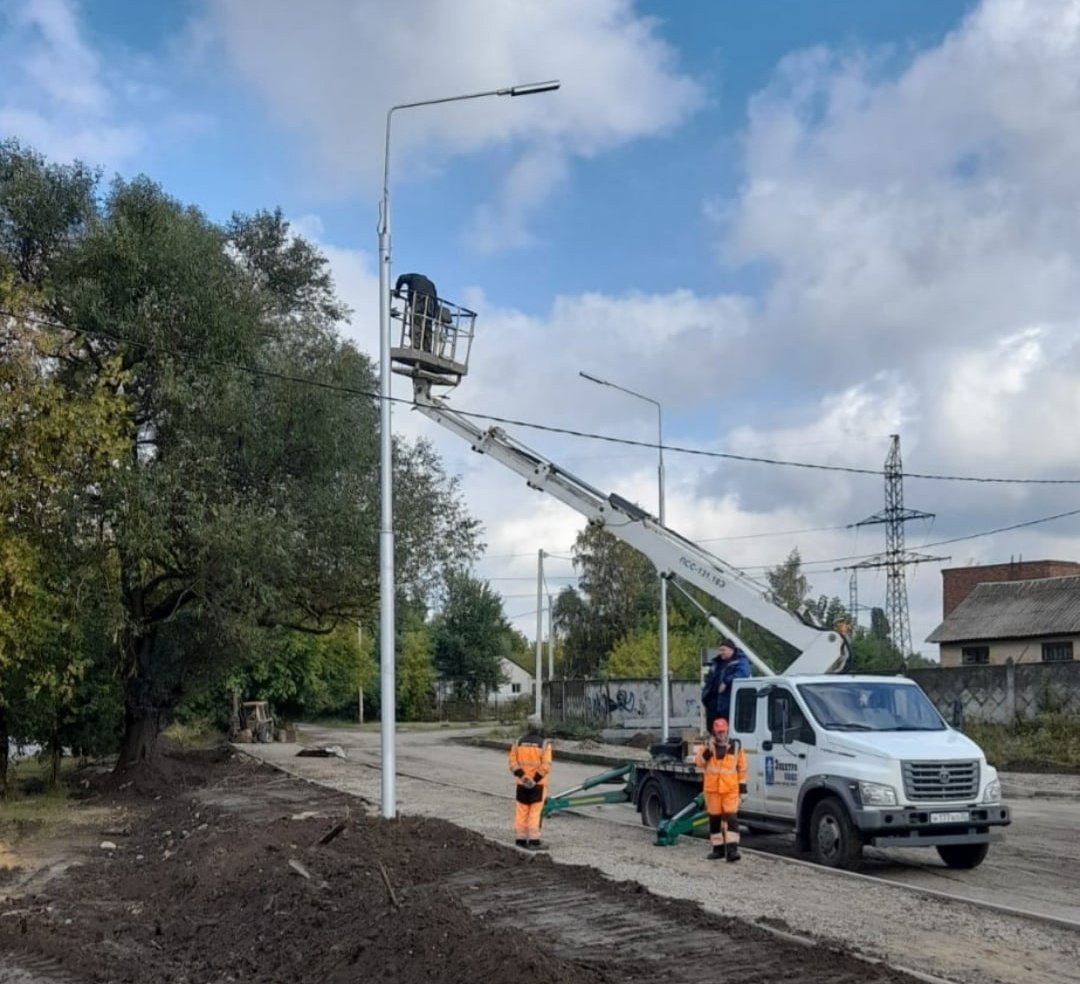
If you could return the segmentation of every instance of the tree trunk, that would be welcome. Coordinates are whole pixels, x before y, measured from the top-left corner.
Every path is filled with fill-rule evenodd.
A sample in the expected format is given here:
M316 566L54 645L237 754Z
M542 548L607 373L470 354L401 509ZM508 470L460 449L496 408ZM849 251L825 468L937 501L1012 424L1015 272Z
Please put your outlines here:
M136 672L127 679L124 688L124 729L120 741L116 771L151 761L156 757L157 738L171 717L171 707L162 706L166 703L159 681L155 680L152 673L155 633L151 631L133 641L133 653Z
M164 714L161 708L134 707L129 700L125 707L124 731L121 738L117 770L131 766L152 761L155 757L157 748L156 743L161 730Z

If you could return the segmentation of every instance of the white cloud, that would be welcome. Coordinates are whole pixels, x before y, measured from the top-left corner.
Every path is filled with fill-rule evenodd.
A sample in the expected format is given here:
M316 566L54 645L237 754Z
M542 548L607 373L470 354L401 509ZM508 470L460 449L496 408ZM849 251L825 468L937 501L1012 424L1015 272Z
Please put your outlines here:
M169 57L159 61L135 54L111 41L101 50L89 42L82 23L89 11L73 0L3 0L0 4L0 132L13 136L59 164L75 159L121 171L146 152L160 149L207 129L209 118L202 112L176 108L172 93L176 82Z
M752 101L746 144L746 189L724 209L729 255L737 260L766 259L779 274L768 299L767 336L778 347L797 334L826 378L902 365L918 368L921 348L927 365L954 350L1012 334L1035 322L1048 333L1075 334L1077 289L1076 231L1070 203L1080 189L1080 18L1077 4L987 0L940 46L917 56L897 78L882 78L882 67L869 57L841 59L821 50L784 61L774 84ZM844 345L847 358L838 363L830 347Z
M115 116L115 101L98 54L82 37L75 8L68 0L14 0L0 7L0 24L8 23L0 44L0 131L14 135L46 156L65 162L76 157L113 167L129 159L144 145L141 129Z
M766 262L775 274L751 330L760 345L748 389L772 379L828 395L823 403L804 402L808 432L838 430L828 402L854 385L905 412L896 418L909 471L990 476L1076 476L1080 445L1075 429L1080 377L1080 240L1075 219L1075 198L1080 189L1080 3L984 0L938 47L916 54L898 73L888 51L841 55L822 49L792 55L780 65L774 83L752 100L745 140L745 182L738 195L710 203L730 260ZM906 502L938 514L930 532L910 523L908 545L1001 526L1063 510L1067 489L907 481ZM1036 529L941 548L957 563L994 561L1013 553L1075 556L1076 537ZM917 645L937 619L939 581L931 568L911 568L913 633ZM771 482L766 504L791 495L791 476ZM850 522L853 500L837 488L836 502Z
M328 0L300 5L287 0L211 0L211 21L236 72L263 96L273 116L310 138L310 157L322 185L343 192L362 184L372 185L380 174L387 109L393 105L558 78L564 91L520 99L508 98L425 107L395 115L393 127L394 174L399 179L440 167L448 158L500 144L510 145L519 158L493 200L478 214L472 238L485 249L527 242L523 218L565 175L573 156L591 156L634 139L662 132L682 122L702 101L701 89L676 69L674 51L659 38L654 21L636 15L631 0L519 0L511 5L500 0L400 0L392 5L375 0Z

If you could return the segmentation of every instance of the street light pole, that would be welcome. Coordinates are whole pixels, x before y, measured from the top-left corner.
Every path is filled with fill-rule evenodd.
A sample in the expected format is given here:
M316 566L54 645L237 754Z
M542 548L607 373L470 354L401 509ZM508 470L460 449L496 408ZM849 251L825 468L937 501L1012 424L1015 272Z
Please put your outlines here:
M659 630L661 697L661 740L665 741L669 738L670 714L667 579L660 577L660 619ZM662 407L660 402L645 395L582 371L578 374L587 380L603 386L615 389L654 405L657 409L658 421L658 517L661 526L665 526L665 474L664 469Z
M391 125L394 112L401 110L492 96L521 96L553 91L560 87L559 81L547 81L396 105L387 111L385 130L383 181L378 226L380 365L380 521L379 544L380 629L381 785L381 811L384 818L396 817L395 762L396 696L395 673L395 605L391 406L390 256L391 252L389 175Z

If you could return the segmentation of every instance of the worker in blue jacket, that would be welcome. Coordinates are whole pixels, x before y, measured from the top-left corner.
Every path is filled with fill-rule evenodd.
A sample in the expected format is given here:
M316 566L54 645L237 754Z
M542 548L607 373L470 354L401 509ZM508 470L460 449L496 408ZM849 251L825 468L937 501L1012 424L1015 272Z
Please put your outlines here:
M702 692L702 701L706 714L707 733L712 734L713 722L718 718L730 719L731 703L731 685L735 679L749 677L751 673L749 660L745 652L740 649L732 639L726 637L720 644L716 655L706 677Z

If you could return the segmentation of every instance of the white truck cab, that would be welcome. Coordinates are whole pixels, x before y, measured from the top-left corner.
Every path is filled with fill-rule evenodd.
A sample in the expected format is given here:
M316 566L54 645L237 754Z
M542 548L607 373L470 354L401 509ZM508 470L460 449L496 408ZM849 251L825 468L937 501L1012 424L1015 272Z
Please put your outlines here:
M748 790L740 805L740 818L751 831L794 832L801 847L822 864L835 867L856 867L864 845L899 847L934 847L947 866L972 869L984 860L990 843L1003 837L995 830L1011 823L997 774L976 744L949 726L915 682L902 677L830 674L739 679L733 686L730 732L742 742L748 765Z

